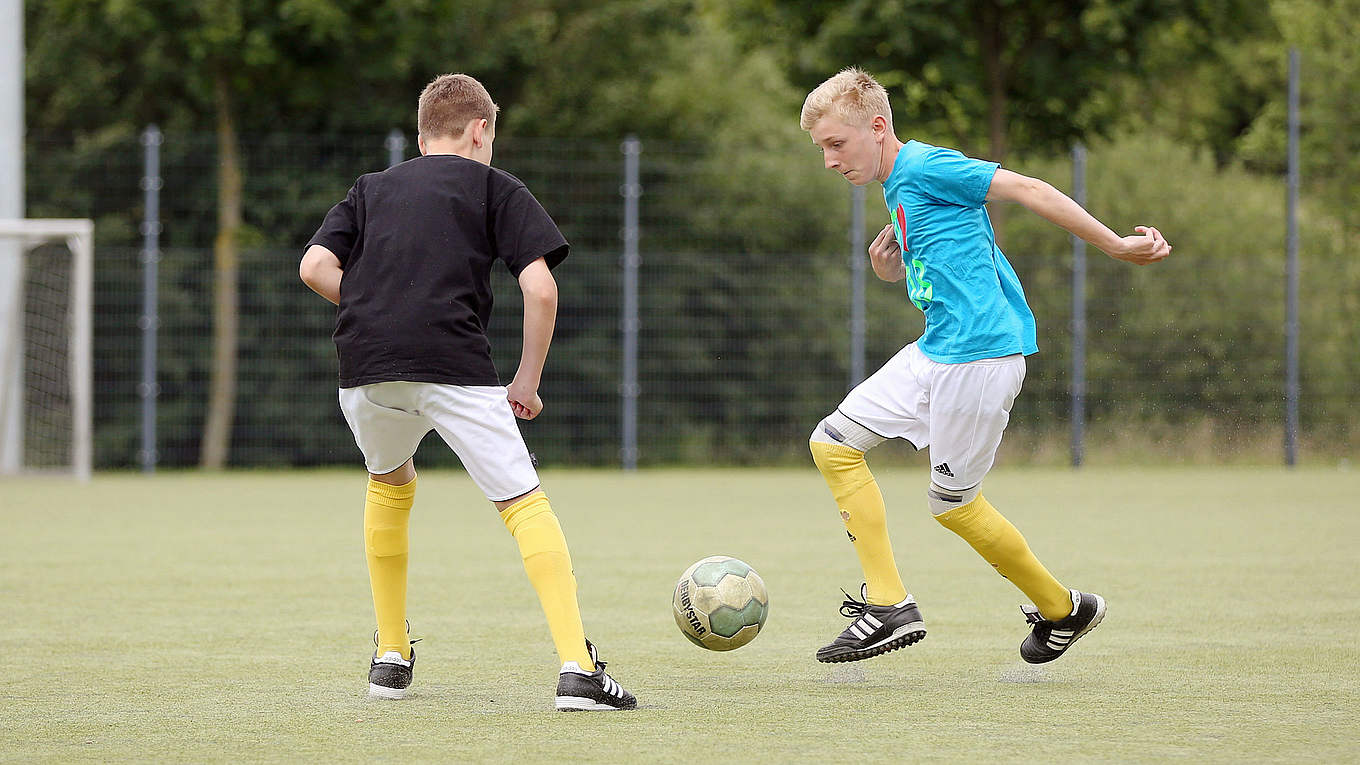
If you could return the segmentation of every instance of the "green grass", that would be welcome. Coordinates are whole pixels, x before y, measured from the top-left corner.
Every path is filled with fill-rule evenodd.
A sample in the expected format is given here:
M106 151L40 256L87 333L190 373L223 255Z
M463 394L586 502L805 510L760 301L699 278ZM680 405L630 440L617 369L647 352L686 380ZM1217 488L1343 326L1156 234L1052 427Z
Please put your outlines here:
M881 471L900 567L931 629L924 643L856 665L820 665L811 653L843 628L839 587L856 588L859 569L816 470L547 472L543 476L572 548L585 622L615 676L641 700L636 712L570 716L550 711L557 660L512 540L464 474L423 474L413 522L410 614L421 643L414 695L401 703L364 699L372 617L361 545L362 472L106 475L85 486L50 478L0 482L0 688L0 761L690 761L694 762L1035 761L1336 761L1360 759L1360 599L1356 547L1360 534L1360 471L1256 468L1001 470L988 479L987 496L1024 531L1037 553L1063 581L1105 594L1110 610L1104 623L1058 663L1035 669L1018 660L1020 594L928 515L920 467ZM735 555L757 567L772 594L769 622L754 643L730 654L705 653L681 638L668 608L673 581L693 561L711 554Z

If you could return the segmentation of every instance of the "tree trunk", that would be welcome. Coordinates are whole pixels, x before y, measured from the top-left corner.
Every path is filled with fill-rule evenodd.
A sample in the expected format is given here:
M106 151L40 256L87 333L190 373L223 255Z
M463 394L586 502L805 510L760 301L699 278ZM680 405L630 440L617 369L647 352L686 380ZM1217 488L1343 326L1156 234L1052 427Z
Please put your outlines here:
M988 107L989 159L1004 165L1008 149L1006 116L1007 104L1006 82L1007 74L1004 59L1004 25L1003 12L998 3L988 2L982 4L978 19L978 39L984 70ZM988 208L998 244L1001 240L1005 221L1005 206L995 205Z
M217 204L218 210L218 228L214 245L213 349L207 414L201 448L200 467L219 470L227 464L235 408L239 328L238 267L239 255L238 235L242 218L242 170L226 72L218 71L214 79L219 167Z

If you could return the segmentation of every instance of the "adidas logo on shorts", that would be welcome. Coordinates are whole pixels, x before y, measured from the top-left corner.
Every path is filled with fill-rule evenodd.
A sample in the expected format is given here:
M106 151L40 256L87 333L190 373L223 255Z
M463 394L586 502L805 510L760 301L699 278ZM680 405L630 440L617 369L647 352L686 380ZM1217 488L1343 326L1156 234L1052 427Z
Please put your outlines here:
M934 467L934 471L949 477L955 477L948 465L946 461Z

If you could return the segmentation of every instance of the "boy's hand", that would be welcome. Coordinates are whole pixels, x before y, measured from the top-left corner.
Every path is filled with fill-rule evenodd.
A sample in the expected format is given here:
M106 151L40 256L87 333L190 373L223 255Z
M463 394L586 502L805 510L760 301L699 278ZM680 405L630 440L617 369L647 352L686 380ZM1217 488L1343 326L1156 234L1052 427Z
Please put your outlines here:
M521 419L530 420L537 416L543 408L543 404L536 390L536 386L530 386L515 380L507 388L507 398L511 406L513 414Z
M1138 265L1147 265L1162 260L1170 254L1172 248L1156 228L1145 226L1138 226L1134 228L1141 235L1122 237L1120 241L1122 246L1120 250L1108 253L1111 257Z
M884 281L891 282L897 282L906 278L906 272L901 251L893 231L893 225L890 223L879 233L869 247L868 252L872 267L877 277Z

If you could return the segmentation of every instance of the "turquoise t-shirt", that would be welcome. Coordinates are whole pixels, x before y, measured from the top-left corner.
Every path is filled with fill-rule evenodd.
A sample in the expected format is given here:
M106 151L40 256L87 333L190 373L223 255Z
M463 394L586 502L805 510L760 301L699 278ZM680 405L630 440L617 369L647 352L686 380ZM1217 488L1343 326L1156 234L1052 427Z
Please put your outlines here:
M910 299L926 316L925 331L916 344L925 356L940 363L959 363L1020 353L1028 355L1037 352L1035 321L1018 278L998 246L985 207L985 199L998 164L969 158L957 151L910 140L900 149L883 191L907 272L906 286Z

